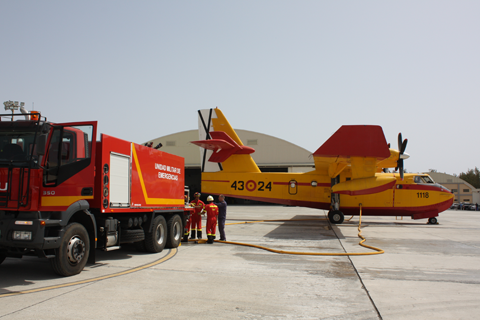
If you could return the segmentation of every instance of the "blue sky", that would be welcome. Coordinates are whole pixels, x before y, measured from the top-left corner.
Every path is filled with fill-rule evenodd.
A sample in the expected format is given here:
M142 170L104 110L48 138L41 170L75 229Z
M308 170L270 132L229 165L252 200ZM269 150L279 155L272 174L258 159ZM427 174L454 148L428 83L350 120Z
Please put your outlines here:
M0 53L0 99L24 101L29 110L33 105L52 122L98 120L100 132L139 143L164 135L197 128L197 109L220 107L234 127L265 133L290 141L313 152L343 124L377 124L383 127L387 139L395 146L398 133L409 139L407 151L411 156L404 165L412 173L430 169L457 174L480 165L480 40L480 1L140 1L4 1L0 3L0 38L2 42Z

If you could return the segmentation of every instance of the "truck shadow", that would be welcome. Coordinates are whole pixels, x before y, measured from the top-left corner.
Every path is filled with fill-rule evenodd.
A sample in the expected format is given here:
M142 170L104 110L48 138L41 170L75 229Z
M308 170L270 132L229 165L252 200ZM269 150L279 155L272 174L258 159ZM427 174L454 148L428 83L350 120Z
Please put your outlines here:
M85 279L91 269L104 266L108 266L111 262L131 259L137 256L148 255L152 253L144 253L136 251L133 245L125 244L118 250L107 252L96 249L96 264L91 264L87 263L85 269L78 275L67 277L60 276L54 273L49 260L44 258L39 258L35 256L25 256L21 259L17 258L6 258L4 262L0 265L0 295L11 292L8 288L16 287L13 292L32 289L34 284L36 288L54 284L52 283L39 284L43 281L54 280L56 285L62 279L61 283L72 282ZM119 271L116 267L114 272Z

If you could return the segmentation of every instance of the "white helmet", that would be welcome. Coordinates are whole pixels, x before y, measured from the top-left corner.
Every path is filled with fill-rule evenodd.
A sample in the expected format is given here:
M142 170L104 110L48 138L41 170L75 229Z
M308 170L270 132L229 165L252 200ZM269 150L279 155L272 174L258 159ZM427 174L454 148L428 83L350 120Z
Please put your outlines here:
M207 201L214 201L213 195L212 197L211 195L207 197Z

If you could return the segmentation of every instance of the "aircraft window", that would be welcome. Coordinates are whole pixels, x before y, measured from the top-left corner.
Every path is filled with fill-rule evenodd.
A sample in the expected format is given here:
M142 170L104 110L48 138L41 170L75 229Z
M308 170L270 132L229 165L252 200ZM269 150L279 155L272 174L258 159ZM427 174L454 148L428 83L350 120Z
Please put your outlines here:
M423 178L426 184L427 183L432 183L432 184L434 183L433 179L429 176L424 176Z
M424 184L428 183L433 184L434 184L434 181L430 178L432 177L426 176L415 176L414 181L415 183Z

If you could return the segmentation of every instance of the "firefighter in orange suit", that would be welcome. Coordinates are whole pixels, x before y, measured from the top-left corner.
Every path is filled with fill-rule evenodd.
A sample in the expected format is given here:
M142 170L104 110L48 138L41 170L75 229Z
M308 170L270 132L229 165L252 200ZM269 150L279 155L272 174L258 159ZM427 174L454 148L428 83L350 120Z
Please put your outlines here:
M212 196L208 196L207 201L209 202L208 203L205 208L206 209L207 217L207 224L206 228L207 238L208 238L207 243L212 244L214 241L216 234L217 219L218 213L218 208L213 202L214 200Z
M200 194L201 193L197 192L194 194L194 198L195 199L190 202L194 208L194 211L190 219L191 234L190 239L202 239L202 216L200 215L204 214L205 206L204 202L200 200Z

